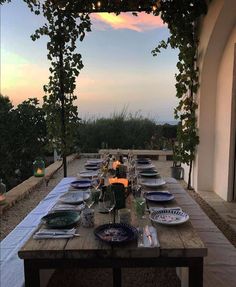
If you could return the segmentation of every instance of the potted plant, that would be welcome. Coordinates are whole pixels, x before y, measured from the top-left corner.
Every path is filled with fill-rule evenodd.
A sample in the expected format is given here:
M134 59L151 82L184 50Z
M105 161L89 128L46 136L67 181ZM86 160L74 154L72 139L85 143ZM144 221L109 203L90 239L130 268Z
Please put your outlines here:
M171 168L171 177L172 177L179 180L184 178L184 170L182 166L181 165L181 156L178 144L177 145L175 141L174 140L172 144L173 156L173 166Z

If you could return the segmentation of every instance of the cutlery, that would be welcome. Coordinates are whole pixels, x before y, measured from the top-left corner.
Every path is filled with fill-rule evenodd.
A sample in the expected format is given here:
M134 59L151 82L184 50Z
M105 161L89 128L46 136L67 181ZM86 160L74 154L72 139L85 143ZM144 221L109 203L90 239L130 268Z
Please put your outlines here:
M144 229L140 227L139 229L138 227L138 247L144 247L143 231L143 230Z
M144 232L148 239L150 243L150 246L153 246L153 241L151 233L147 224L144 229Z
M36 234L32 237L35 239L65 239L75 237L80 237L80 234L73 234L55 235L49 234L51 235L47 234L48 235L44 234L46 235L42 234Z
M71 229L41 229L37 232L35 233L38 235L70 235L75 233L75 229L73 228Z

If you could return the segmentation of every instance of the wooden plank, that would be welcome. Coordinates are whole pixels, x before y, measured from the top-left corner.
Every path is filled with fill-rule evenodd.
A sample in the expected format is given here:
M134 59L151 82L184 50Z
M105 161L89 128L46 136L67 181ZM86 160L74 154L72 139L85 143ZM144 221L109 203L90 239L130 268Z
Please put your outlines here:
M103 214L99 213L97 208L95 208L95 224L94 228L86 228L82 226L79 227L79 234L82 236L78 238L71 238L67 243L64 249L66 259L67 258L85 258L102 257L106 257L111 255L111 247L108 245L102 242L97 239L96 238L94 234L94 229L100 225L108 223L110 219L109 214Z
M160 243L160 249L142 248L138 248L136 242L130 244L126 246L114 248L113 249L107 244L100 242L95 237L93 228L84 228L81 226L78 227L78 231L81 235L81 237L72 238L68 240L64 239L56 239L35 240L31 238L27 242L22 248L19 253L20 258L92 258L97 257L104 258L112 256L116 258L128 258L143 257L145 258L158 257L160 251L160 256L167 257L189 257L206 256L206 249L190 222L177 226L166 226L158 224L154 224L157 230ZM190 208L192 207L192 203L188 204L185 191L182 188L182 194L176 194L176 199L168 204L151 204L151 206L165 207L170 206L182 206L181 202ZM95 208L95 227L108 222L110 220L109 215L99 214ZM127 200L127 207L131 208L132 225L137 226L139 225L133 209L133 199L131 195ZM151 224L148 215L142 224ZM177 184L175 185L179 192L181 190ZM164 188L168 189L170 185L168 185ZM201 216L198 220L202 220Z

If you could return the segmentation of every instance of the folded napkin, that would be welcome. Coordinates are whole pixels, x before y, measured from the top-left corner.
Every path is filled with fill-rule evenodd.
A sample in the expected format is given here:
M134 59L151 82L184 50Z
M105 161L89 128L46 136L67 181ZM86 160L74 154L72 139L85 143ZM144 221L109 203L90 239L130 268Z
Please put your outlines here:
M156 248L160 247L160 244L158 238L156 229L152 226L149 226L147 225L143 228L139 228L138 231L138 247L145 248L152 248L156 247Z
M71 238L74 236L75 236L76 229L75 228L69 229L46 229L44 228L39 230L33 235L34 240L35 239L54 239L67 238Z
M83 210L85 207L85 205L83 204L76 205L72 204L74 205L70 204L65 204L57 203L56 206L55 204L51 210L52 211L60 211L69 210L78 211L78 212Z

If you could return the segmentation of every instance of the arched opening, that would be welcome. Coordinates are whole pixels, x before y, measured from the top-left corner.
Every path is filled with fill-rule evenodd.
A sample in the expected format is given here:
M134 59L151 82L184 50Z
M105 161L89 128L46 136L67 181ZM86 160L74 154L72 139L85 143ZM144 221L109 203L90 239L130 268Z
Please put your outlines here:
M235 28L235 10L231 7L236 5L235 1L215 1L210 5L208 14L204 19L200 36L200 43L199 48L200 56L200 67L201 71L200 75L199 106L199 134L201 139L198 151L194 175L195 189L202 191L214 191L226 200L232 200L232 181L233 177L232 172L232 150L234 149L235 135L235 131L234 122L230 116L234 117L235 113L232 103L233 98L232 95L233 51L235 38L234 26Z

